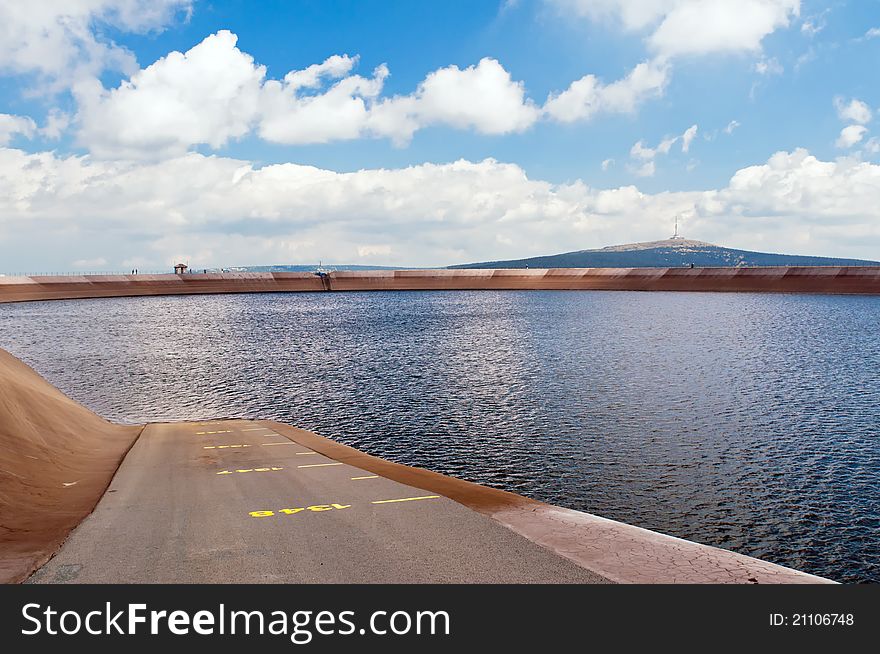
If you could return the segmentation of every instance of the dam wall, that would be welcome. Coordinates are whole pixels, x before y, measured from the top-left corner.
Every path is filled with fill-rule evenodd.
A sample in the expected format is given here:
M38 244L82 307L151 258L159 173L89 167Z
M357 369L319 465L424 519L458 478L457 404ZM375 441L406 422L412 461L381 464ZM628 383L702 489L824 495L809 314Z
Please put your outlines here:
M339 271L319 275L307 272L283 273L231 273L132 275L8 276L0 277L0 302L112 297L237 293L412 290L595 290L817 293L830 294L880 294L880 267L828 267L705 268L609 268L409 270Z

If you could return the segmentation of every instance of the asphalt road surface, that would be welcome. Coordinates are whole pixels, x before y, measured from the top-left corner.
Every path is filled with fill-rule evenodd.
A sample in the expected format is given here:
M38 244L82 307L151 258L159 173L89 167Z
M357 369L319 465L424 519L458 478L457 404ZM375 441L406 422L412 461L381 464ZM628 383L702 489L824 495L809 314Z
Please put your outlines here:
M448 583L600 583L606 580L541 547L484 516L453 501L338 462L306 448L257 423L245 420L149 425L128 454L95 511L77 527L55 557L33 575L27 583Z

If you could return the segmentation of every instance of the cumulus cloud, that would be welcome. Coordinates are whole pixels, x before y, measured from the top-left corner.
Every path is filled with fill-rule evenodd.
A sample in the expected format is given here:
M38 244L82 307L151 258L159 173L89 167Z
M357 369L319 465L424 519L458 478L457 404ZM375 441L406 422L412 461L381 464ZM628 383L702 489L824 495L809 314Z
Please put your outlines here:
M842 129L835 143L836 147L842 149L850 148L860 142L868 131L867 128L861 125L851 125Z
M417 130L436 125L444 125L459 129L469 129L485 134L503 134L522 131L533 125L541 115L539 109L526 97L523 83L515 81L497 60L486 57L475 65L462 69L456 66L442 68L428 74L413 93L386 98L379 97L389 72L386 66L377 67L371 78L344 76L351 66L342 66L352 61L346 58L328 78L344 77L324 93L300 96L289 74L282 83L272 81L266 82L259 133L264 139L281 143L296 144L365 137L387 137L400 146L406 144Z
M547 0L562 10L595 20L608 19L617 20L624 29L632 31L649 31L646 39L648 46L660 57L671 57L726 52L756 51L760 49L762 40L777 29L787 27L800 11L800 0L739 0L735 2L728 0Z
M155 156L179 155L193 144L207 144L214 148L222 147L231 139L240 138L249 132L259 109L259 99L266 68L255 64L251 57L236 47L237 37L227 30L210 36L185 53L172 52L134 75L115 89L106 92L96 80L79 86L74 90L79 103L80 141L101 156L127 156L145 153Z
M107 259L111 268L136 259L142 269L163 267L174 258L187 258L195 267L268 263L311 263L317 259L410 265L435 265L554 252L664 236L671 216L687 212L691 236L738 247L848 256L876 256L880 235L874 207L880 205L880 165L849 158L822 162L803 150L777 153L765 163L739 170L724 189L646 194L631 186L597 190L580 181L562 185L529 178L520 166L490 159L341 173L293 163L256 167L248 161L191 153L161 162L113 161L0 148L0 258L6 266L47 264L56 258ZM22 260L35 254L31 245L38 237L45 262Z
M741 124L736 120L731 120L728 124L723 131L729 135L733 133Z
M663 55L670 56L704 54L722 52L756 51L760 49L762 39L779 28L788 26L791 18L799 13L800 0L740 0L733 2L726 0L683 0L675 5L648 40L649 45Z
M283 82L269 80L263 88L259 111L259 134L263 139L273 142L289 144L323 143L336 140L347 140L364 136L371 107L381 90L388 71L384 65L376 68L371 78L347 74L354 62L350 57L340 57L334 67L328 66L334 57L317 66L323 69L319 75L326 80L337 80L329 88L319 93L300 95L300 88L319 88L323 82L317 78L306 85L300 84L302 73L309 71L296 71L287 75Z
M35 122L29 117L0 113L0 146L7 146L15 136L21 135L27 138L31 138L37 130Z
M661 95L668 81L669 67L664 61L653 60L640 63L624 78L608 84L603 83L593 75L587 75L575 81L564 92L550 96L544 106L544 111L553 119L565 123L588 119L599 113L633 113L638 105L649 98Z
M719 200L735 215L772 218L776 216L781 217L780 228L784 227L785 221L800 214L804 217L803 226L820 225L829 230L840 227L842 239L867 231L876 239L880 236L880 224L870 216L880 197L880 165L843 158L836 161L821 161L803 148L790 152L777 152L764 164L741 169L732 178L727 188L718 193ZM848 234L847 227L854 228Z
M424 126L442 124L462 129L469 128L487 134L502 134L522 131L532 125L539 117L541 111L526 97L523 83L514 81L498 61L485 57L477 65L462 69L452 65L430 73L413 94L391 98L380 103L372 110L369 129L379 134L390 136L397 141L407 141L414 131Z
M800 11L800 0L644 0L545 0L564 13L594 20L616 20L625 30L645 32L645 43L654 56L651 60L641 63L623 80L604 87L592 74L572 83L567 90L549 99L545 105L546 113L562 123L590 117L605 108L617 106L616 111L627 112L649 97L663 95L671 73L671 63L677 57L718 53L760 52L763 39L778 29L787 27ZM755 67L762 74L781 74L781 67L775 59L762 59Z
M105 69L133 72L136 68L135 58L129 51L99 34L101 26L131 32L143 32L160 29L182 11L189 12L193 0L73 0L23 3L17 0L0 0L0 71L16 74L36 74L45 84L48 90L58 90L66 88L83 79L92 78Z
M238 47L236 34L224 30L209 36L186 52L171 52L108 91L94 78L78 83L73 90L79 106L77 121L79 142L101 157L158 158L179 155L195 146L206 145L216 149L254 132L269 142L298 145L364 138L388 138L398 145L405 145L416 131L436 125L494 135L522 132L545 117L562 122L587 120L599 113L633 113L646 98L661 94L667 78L667 66L660 61L641 62L622 79L606 84L589 74L558 95L551 95L542 108L528 98L523 82L514 80L497 59L485 58L470 67L449 66L430 72L412 93L383 98L382 91L390 70L381 64L368 77L353 73L358 58L336 54L323 62L290 72L281 79L266 79L266 69Z
M847 102L841 97L834 97L834 105L841 120L861 124L865 124L870 122L872 118L872 114L871 110L865 102L854 98Z
M58 140L67 129L70 123L70 116L56 108L52 108L48 113L45 124L38 130L41 136L49 140Z

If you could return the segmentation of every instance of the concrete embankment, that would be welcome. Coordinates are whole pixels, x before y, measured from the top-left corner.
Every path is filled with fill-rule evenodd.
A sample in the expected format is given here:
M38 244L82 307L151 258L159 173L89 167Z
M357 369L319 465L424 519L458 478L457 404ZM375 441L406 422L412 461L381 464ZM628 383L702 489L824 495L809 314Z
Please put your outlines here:
M126 582L327 582L823 583L824 579L712 547L705 546L377 458L306 431L271 421L226 420L149 425L145 428L111 425L66 397L14 357L0 350L0 571L0 581L15 582L30 576L33 583ZM136 438L117 472L116 465Z
M771 267L767 268L693 268L565 269L347 271L332 272L322 276L310 273L220 273L173 275L118 275L0 277L0 302L110 297L230 293L398 290L612 290L657 291L770 292L856 294L880 294L880 267Z
M65 396L22 362L0 348L0 582L19 582L52 555L69 533L96 505L128 449L142 428L111 424Z

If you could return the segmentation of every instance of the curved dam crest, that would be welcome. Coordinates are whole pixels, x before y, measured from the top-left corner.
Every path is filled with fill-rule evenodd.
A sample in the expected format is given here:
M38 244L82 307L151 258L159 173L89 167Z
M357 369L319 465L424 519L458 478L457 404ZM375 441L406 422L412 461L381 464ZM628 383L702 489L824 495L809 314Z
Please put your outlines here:
M312 273L199 273L146 275L14 276L0 277L0 302L112 297L234 293L420 290L597 290L818 293L845 294L880 294L880 267L830 267L704 268L616 268L417 270L336 271L320 275Z

